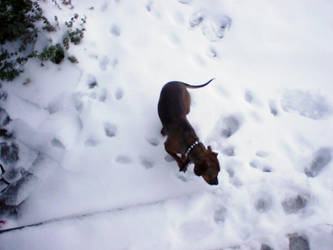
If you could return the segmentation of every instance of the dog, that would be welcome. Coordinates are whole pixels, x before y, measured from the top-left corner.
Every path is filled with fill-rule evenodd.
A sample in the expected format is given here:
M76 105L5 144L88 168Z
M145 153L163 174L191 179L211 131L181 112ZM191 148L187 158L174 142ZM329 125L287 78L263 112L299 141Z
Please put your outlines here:
M201 85L194 86L186 83L175 81L169 82L164 85L161 91L158 104L158 114L162 124L161 134L168 137L167 138L164 144L166 152L172 156L176 161L179 167L179 171L186 172L189 163L194 163L194 173L198 176L202 176L207 183L211 185L218 185L218 179L217 177L220 170L219 162L217 158L217 153L212 151L211 147L206 148L200 141L193 128L187 119L186 116L190 111L191 98L187 88L200 88L209 84L214 78L209 81ZM181 154L180 158L177 154Z

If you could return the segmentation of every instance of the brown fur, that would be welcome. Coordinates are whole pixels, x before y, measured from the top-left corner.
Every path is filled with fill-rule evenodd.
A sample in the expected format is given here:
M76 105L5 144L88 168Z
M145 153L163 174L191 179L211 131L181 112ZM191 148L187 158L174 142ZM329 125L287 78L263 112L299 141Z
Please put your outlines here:
M199 88L205 86L210 83L213 79L203 85L194 86L180 82L170 82L164 85L161 92L158 105L158 113L163 126L161 134L168 137L165 143L165 150L178 162L179 170L184 172L187 170L187 166L190 162L194 163L194 171L197 176L202 176L207 183L213 185L217 185L218 181L217 177L220 170L219 163L217 157L217 153L213 152L210 146L206 149L204 145L200 143L194 147L186 158L186 151L194 142L199 140L193 128L187 119L186 116L190 111L191 98L187 88ZM180 158L177 154L181 154Z

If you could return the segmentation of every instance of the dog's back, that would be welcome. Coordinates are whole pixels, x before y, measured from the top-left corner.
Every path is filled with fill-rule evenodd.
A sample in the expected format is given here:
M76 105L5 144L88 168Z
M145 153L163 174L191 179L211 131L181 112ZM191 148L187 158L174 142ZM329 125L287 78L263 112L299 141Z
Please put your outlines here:
M181 118L185 118L186 114L188 114L190 110L190 103L191 101L190 96L186 88L200 88L205 86L209 84L214 78L203 84L199 85L191 85L186 83L180 82L175 81L166 83L162 89L161 92L158 105L158 113L163 125L166 125Z
M187 90L182 83L176 82L168 82L163 88L160 95L158 106L158 113L161 120L164 125L168 124L185 116L186 116L186 102L185 98Z

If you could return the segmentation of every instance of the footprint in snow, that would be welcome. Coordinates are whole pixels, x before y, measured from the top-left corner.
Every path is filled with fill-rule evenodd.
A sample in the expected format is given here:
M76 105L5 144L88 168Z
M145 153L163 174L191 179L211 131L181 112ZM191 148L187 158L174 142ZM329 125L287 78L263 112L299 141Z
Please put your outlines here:
M285 112L294 113L315 120L322 119L328 116L332 113L332 108L327 102L325 97L320 95L315 94L301 90L289 90L284 93L281 100L281 106Z
M297 197L293 197L285 199L281 204L286 214L293 214L298 212L306 207L307 203L308 202L306 198L300 195L295 196Z
M210 48L208 54L211 58L217 58L218 57L218 53L217 50L213 49L215 48Z
M202 32L207 39L212 42L220 40L224 38L226 30L230 28L232 20L231 18L225 15L221 15L223 16L216 17L213 19L207 19L202 22Z
M103 56L99 61L99 66L102 71L105 71L107 68L110 62L110 60L107 56Z
M233 115L230 115L220 120L218 126L221 128L219 128L221 136L225 138L228 138L235 134L239 129L241 125L241 123L240 119Z
M310 250L308 239L305 235L300 235L296 233L288 235L289 241L289 250Z
M170 162L176 161L169 155L167 155L164 157L165 161Z
M93 89L97 87L98 85L97 81L95 76L91 75L87 76L87 84L89 89Z
M103 89L101 89L98 100L101 102L105 102L106 101L108 96L107 95L108 92L107 91L104 87Z
M270 196L266 195L262 197L260 197L260 198L256 200L255 205L254 205L256 210L260 213L262 213L266 212L271 209L272 205L272 200Z
M215 209L214 216L214 220L216 224L221 224L225 222L227 213L227 209L225 207L221 207L216 210Z
M118 88L115 94L115 97L117 100L121 100L123 98L124 92L121 88Z
M250 161L249 165L254 168L262 170L264 172L268 173L272 172L272 168L268 165L264 163L259 160L255 159L255 160Z
M102 6L101 7L101 11L104 12L108 9L108 4L109 6L108 2L104 2Z
M4 109L0 107L0 128L4 127L4 126L8 125L11 120L8 114L5 109Z
M151 12L153 7L153 1L149 0L151 1L148 1L147 5L146 3L146 10L149 12Z
M266 244L262 244L260 250L273 250L273 248Z
M305 169L305 174L309 177L316 177L323 169L327 167L331 161L332 159L332 150L331 148L323 147L316 151L313 157L313 159L310 165L310 167Z
M119 37L121 34L121 30L119 26L114 24L115 25L112 25L110 29L110 33L114 36Z
M189 24L191 28L194 28L198 26L203 22L205 17L204 18L204 14L200 11L196 12L190 17Z
M229 157L235 156L235 150L234 146L228 146L226 147L225 147L222 149L222 153L227 156L231 156Z
M126 164L128 164L132 162L132 159L129 157L125 155L118 155L115 160L117 163Z
M256 152L256 156L261 158L265 158L269 156L269 153L265 151L260 150Z
M155 164L154 163L152 160L147 157L143 156L140 157L140 163L145 167L143 168L149 169L153 168Z
M154 137L149 137L151 138L146 138L147 142L151 145L156 147L157 146L161 143L160 142L158 138Z
M178 0L179 3L186 4L190 4L193 0Z
M65 149L65 147L63 143L57 138L53 138L51 142L51 145L55 147Z
M105 122L104 125L104 131L106 136L109 137L115 137L117 134L117 126L115 124L107 122Z
M279 114L279 112L276 104L275 101L271 100L269 103L269 105L270 113L274 116L278 116Z
M244 97L245 101L249 103L250 104L258 106L261 106L261 102L260 101L251 90L246 90L244 94Z
M225 34L226 30L230 28L232 21L232 19L228 16L224 15L216 16L211 17L206 15L205 13L201 11L196 11L198 12L193 13L189 21L189 26L192 28L196 28L200 26L203 34L208 40L212 42L217 41L223 39Z

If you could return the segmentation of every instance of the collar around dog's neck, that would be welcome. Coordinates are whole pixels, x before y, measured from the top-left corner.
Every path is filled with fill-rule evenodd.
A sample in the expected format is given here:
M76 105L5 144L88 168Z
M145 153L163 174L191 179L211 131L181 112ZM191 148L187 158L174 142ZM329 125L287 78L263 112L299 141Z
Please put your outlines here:
M189 146L185 153L185 156L188 157L188 156L191 152L195 146L199 144L199 142L197 139L194 143Z

